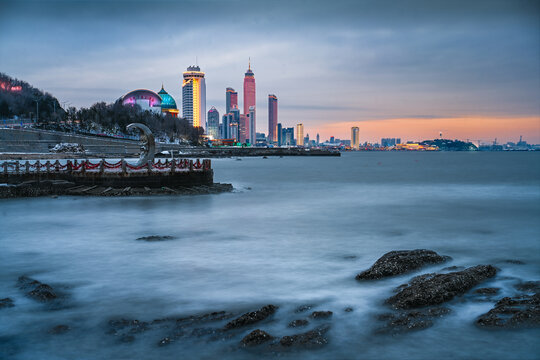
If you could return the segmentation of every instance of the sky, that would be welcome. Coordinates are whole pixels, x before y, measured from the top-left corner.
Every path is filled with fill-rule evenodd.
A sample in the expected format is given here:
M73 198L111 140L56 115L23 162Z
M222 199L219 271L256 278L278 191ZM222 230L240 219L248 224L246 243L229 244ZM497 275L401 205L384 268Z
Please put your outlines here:
M243 77L250 57L257 84L257 131L267 133L268 111L268 93L278 96L278 121L288 128L302 122L312 140L319 132L323 141L331 136L349 140L351 126L360 127L360 141L379 142L381 137L398 137L404 140L434 139L442 132L444 138L493 142L518 141L521 134L528 143L540 143L540 1L532 0L450 0L331 0L278 0L268 1L226 0L153 1L129 0L32 0L0 0L0 71L27 82L54 95L69 106L86 107L100 101L112 102L133 89L148 88L158 92L162 84L180 106L182 72L196 62L206 74L207 107L215 106L222 115L225 108L225 88L232 87L238 91L241 109Z

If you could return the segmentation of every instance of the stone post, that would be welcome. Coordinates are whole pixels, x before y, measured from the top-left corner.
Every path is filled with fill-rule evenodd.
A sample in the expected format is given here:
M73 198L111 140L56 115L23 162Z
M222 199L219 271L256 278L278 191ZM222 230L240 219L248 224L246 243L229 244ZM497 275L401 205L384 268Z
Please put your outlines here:
M57 172L60 172L60 164L59 160L56 160L54 164L55 168L56 173Z
M3 166L4 175L7 176L8 174L8 165L6 161L4 161Z
M68 160L67 163L67 170L68 174L71 174L73 169L71 160Z
M35 164L36 166L36 171L39 175L40 172L40 169L41 165L38 159Z
M189 165L189 171L192 172L193 170L193 160L190 160Z
M173 159L170 164L170 169L171 175L174 175L176 166L176 163L174 159Z
M51 165L49 160L47 160L46 165L46 171L48 175L50 172L50 165Z
M100 164L99 171L101 175L104 173L104 165L105 159L102 159L100 162Z
M30 164L28 160L25 163L25 168L26 174L29 174L30 172Z
M152 161L150 160L148 160L147 165L147 173L150 174L151 174L152 170Z
M20 164L18 160L16 163L16 174L19 175L20 173Z
M86 170L87 160L83 160L81 163L81 174L85 174L86 172Z
M122 174L125 175L126 175L127 171L127 169L126 162L124 158L121 159L122 165Z

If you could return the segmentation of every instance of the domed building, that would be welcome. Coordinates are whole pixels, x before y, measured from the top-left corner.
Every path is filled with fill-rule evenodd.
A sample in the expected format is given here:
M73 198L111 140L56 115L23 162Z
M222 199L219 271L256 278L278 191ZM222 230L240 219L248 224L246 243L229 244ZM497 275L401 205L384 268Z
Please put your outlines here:
M121 99L123 105L139 105L143 110L147 110L155 112L160 112L164 114L168 113L177 118L179 111L177 108L175 100L166 92L163 87L158 93L145 89L139 89L126 93Z
M179 109L178 111L176 103L174 99L174 98L165 91L163 86L162 84L162 88L158 93L162 100L161 103L161 111L164 113L168 113L175 117L178 117Z

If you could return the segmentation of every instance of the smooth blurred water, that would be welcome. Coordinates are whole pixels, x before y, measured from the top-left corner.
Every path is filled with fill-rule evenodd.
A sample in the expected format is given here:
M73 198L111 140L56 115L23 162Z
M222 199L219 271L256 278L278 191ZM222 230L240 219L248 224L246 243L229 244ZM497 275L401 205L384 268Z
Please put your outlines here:
M539 330L488 331L474 327L474 318L490 309L494 303L456 299L449 304L453 312L428 329L398 336L375 335L377 313L388 309L381 303L392 294L392 289L415 275L452 265L467 266L490 263L502 269L495 279L483 285L503 287L499 297L515 295L514 284L521 280L540 280L540 153L364 153L346 153L340 158L307 157L214 159L215 181L232 183L237 190L228 194L174 197L70 197L0 200L0 298L11 297L17 306L0 310L0 358L31 359L58 359L255 358L254 353L240 349L238 342L251 328L228 340L189 339L160 348L154 333L140 334L134 343L122 344L106 333L108 320L123 317L144 320L222 310L242 312L270 303L281 306L273 320L256 326L277 337L303 331L286 328L289 321L300 317L292 311L300 304L317 304L316 309L334 311L329 345L322 349L283 354L282 358L361 359L540 359ZM427 248L452 257L453 262L390 279L365 283L355 281L354 276L389 250ZM23 273L54 286L68 286L69 308L53 311L27 298L16 286L16 279ZM149 243L135 239L154 234L176 236L175 240ZM73 329L64 335L48 335L47 330L58 324L67 324ZM505 263L508 259L523 261L525 265ZM355 308L351 314L342 310L347 307ZM257 355L271 358L276 354Z

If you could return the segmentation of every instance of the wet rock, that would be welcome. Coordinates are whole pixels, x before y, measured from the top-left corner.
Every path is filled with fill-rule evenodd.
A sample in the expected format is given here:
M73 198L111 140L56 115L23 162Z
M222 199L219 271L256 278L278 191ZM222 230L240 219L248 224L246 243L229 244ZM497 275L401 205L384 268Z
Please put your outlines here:
M476 324L480 327L487 328L517 328L540 327L540 293L532 295L524 295L511 298L505 297L498 301L490 311L482 315L476 320Z
M51 334L58 335L63 334L70 330L70 327L66 325L61 324L51 328L48 332Z
M483 295L493 295L498 294L500 290L499 288L489 287L487 288L481 288L477 289L472 293Z
M448 266L450 267L446 267L440 270L446 272L451 271L455 271L462 270L465 268L462 266Z
M302 313L312 309L312 308L316 306L312 304L305 304L307 305L302 305L295 309L295 313Z
M403 312L382 314L378 316L378 320L384 321L386 322L384 326L376 331L377 333L394 334L425 329L432 326L434 318L443 316L450 313L450 309L439 307L419 311Z
M525 282L522 282L516 285L515 284L515 288L521 291L531 293L539 293L540 291L540 281L529 281Z
M477 266L468 268L463 271L432 275L422 278L418 278L393 296L387 299L386 303L390 304L399 309L408 309L440 304L466 292L483 281L494 276L497 272L496 268L490 265L479 265Z
M42 302L46 302L57 299L58 296L52 287L37 280L30 278L26 276L19 277L17 282L20 289L25 290L33 289L26 294L35 300Z
M175 239L175 237L166 235L165 236L157 235L153 235L151 236L140 237L136 239L138 240L150 242L153 242L170 240Z
M278 307L271 304L269 304L255 311L247 313L231 321L225 325L225 329L228 330L237 328L256 323L263 320L267 318L271 315L274 314Z
M304 319L298 319L291 321L288 325L288 327L292 327L292 328L296 327L300 327L307 326L309 323L309 321Z
M13 307L14 307L14 303L12 299L10 298L2 298L4 299L0 299L0 309L4 308Z
M355 255L345 255L344 254L343 259L348 260L356 260L358 257Z
M280 345L284 347L292 347L313 348L322 347L328 343L328 339L325 335L331 327L328 325L324 325L316 328L310 331L303 333L289 336L285 336L280 339Z
M392 251L384 255L375 262L369 269L359 273L356 277L357 280L373 280L405 273L422 267L429 264L435 264L444 262L451 258L446 256L442 256L431 250L419 249L415 250Z
M316 319L324 319L332 317L333 313L332 311L314 311L310 316L311 318Z
M355 310L351 307L348 307L343 310L346 312L352 312Z
M512 259L508 259L503 261L505 262L505 263L517 265L525 265L525 262L521 261L522 260Z
M256 329L244 337L241 341L242 345L246 347L254 346L262 344L266 342L274 339L274 337L264 331L260 330L261 329Z
M36 300L41 302L45 302L53 300L57 298L58 297L56 293L54 291L52 287L46 284L40 284L33 290L28 293L28 295Z

